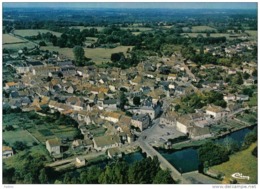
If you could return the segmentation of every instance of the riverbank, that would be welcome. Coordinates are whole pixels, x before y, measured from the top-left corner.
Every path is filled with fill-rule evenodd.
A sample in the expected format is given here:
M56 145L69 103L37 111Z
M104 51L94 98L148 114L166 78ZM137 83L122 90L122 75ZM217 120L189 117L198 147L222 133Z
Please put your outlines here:
M249 129L254 127L258 124L256 123L251 125L247 125L245 126L240 128L236 128L232 130L219 134L219 135L204 139L200 140L191 140L178 143L172 145L172 149L170 150L181 150L186 148L195 147L195 148L200 146L209 141L209 140L213 140L217 139L222 138L233 133L244 129L249 128Z

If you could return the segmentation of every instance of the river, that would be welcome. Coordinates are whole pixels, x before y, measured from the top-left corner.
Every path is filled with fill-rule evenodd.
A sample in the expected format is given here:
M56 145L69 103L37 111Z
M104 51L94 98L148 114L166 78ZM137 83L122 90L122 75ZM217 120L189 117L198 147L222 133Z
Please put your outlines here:
M198 170L199 164L199 162L197 148L191 147L190 148L186 148L181 150L169 150L159 149L158 152L168 161L176 168L179 172L184 173ZM229 134L217 139L215 139L216 142L221 143L223 142L225 138L231 138L239 143L241 147L244 140L245 135L252 130L255 126L250 128L245 128L241 130L233 132L234 133Z

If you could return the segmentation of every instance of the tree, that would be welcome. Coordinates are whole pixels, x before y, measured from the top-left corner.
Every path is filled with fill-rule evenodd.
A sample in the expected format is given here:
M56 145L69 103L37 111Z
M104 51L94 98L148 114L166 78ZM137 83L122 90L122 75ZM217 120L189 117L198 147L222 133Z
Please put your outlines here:
M84 65L85 55L84 49L80 46L75 46L73 50L74 56L76 63L77 66L82 66Z
M252 73L252 77L253 76L257 77L257 70L255 68Z
M251 76L246 72L243 73L243 78L246 80Z
M229 137L228 137L224 139L223 144L226 148L229 154L233 154L235 152L239 151L239 146L238 142L237 142L233 139Z
M40 183L43 184L47 184L48 182L48 178L46 173L45 168L43 168L40 170L39 179Z
M140 99L140 97L136 96L133 98L133 101L134 105L139 106L141 104Z
M202 162L204 167L208 167L219 164L221 163L229 160L228 152L226 148L223 146L215 143L211 141L209 141L201 146L198 151L199 157L200 162Z
M24 142L20 141L16 141L13 145L13 147L15 150L22 151L26 149L27 147L27 146Z
M120 103L119 108L122 110L124 110L124 106L126 105L127 100L126 96L124 92L120 91L119 97Z
M169 170L159 170L156 175L154 179L153 180L153 184L170 184L174 183Z
M253 155L256 157L257 157L257 146L253 149L252 154Z
M114 62L121 61L125 60L125 57L123 53L121 52L117 53L112 53L111 56L111 61Z
M243 144L243 148L245 148L249 147L252 143L257 141L257 133L255 128L254 130L246 134L244 140Z
M40 41L39 44L39 46L46 46L46 43L44 41Z

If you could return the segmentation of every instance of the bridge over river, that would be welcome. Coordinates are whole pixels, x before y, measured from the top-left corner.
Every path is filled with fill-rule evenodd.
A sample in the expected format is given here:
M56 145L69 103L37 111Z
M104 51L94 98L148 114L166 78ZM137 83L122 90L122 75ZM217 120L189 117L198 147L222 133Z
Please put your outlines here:
M144 152L148 155L146 156L152 157L157 156L160 163L160 167L164 170L168 169L171 173L171 175L173 179L181 184L199 184L197 183L204 184L220 184L220 181L217 180L206 176L200 173L197 172L199 171L188 172L190 173L184 173L182 174L171 164L158 152L149 144L146 142L139 140L138 139L138 144L142 150Z
M160 163L161 168L164 170L166 170L168 168L170 170L172 178L176 181L178 181L182 184L192 184L184 178L181 173L170 164L165 158L150 145L147 143L143 141L138 141L138 143L140 147L147 155L148 156L154 158L152 157L157 156Z

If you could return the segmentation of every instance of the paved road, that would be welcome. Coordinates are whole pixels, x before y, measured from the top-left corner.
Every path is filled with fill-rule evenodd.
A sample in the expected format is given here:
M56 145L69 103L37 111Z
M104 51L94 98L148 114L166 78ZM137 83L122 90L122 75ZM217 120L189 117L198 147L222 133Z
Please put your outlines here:
M184 173L183 176L184 178L193 184L221 184L221 181L217 180L202 174L195 171L194 172Z

